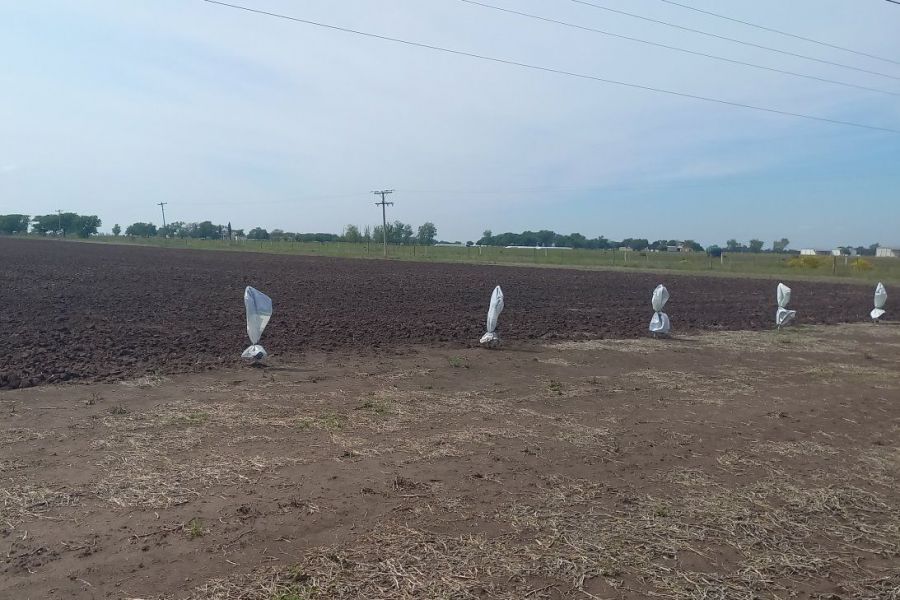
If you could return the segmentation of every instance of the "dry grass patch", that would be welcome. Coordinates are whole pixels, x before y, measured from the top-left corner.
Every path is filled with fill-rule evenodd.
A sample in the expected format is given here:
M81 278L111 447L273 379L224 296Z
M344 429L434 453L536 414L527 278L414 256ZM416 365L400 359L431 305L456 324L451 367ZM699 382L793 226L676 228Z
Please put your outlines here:
M142 389L149 389L157 387L171 380L170 379L159 375L151 374L134 379L121 381L119 384L126 387Z
M63 489L55 489L48 486L20 483L11 480L0 486L0 523L6 524L11 528L24 521L51 518L50 513L62 508L78 506L80 503L81 493Z
M39 431L27 428L11 428L7 429L0 429L0 446L30 441L40 440L44 439L48 436L48 432Z
M655 392L674 392L684 395L692 402L716 405L724 405L727 400L740 396L752 395L755 390L754 382L762 375L757 371L744 368L736 368L727 375L705 375L700 373L648 368L623 374L616 379L624 386L628 384L633 387L635 383L641 383L644 387L648 386Z
M833 456L839 454L839 451L833 447L824 445L810 440L802 440L800 441L771 441L759 442L752 445L751 451L755 453L764 453L775 454L783 457L792 458L814 456Z
M558 342L547 346L550 350L571 351L611 351L646 355L661 352L668 353L689 348L682 346L680 342L691 342L691 348L716 350L738 353L804 352L809 353L837 354L854 351L859 348L856 343L840 335L832 335L839 327L833 328L802 326L776 331L773 323L773 329L768 331L723 331L686 336L676 335L675 340L655 339L650 337L633 339L608 339ZM859 332L858 326L849 326L851 332Z
M812 582L824 577L849 580L874 576L849 558L863 553L885 558L896 556L900 546L900 511L880 496L854 488L804 488L769 480L735 490L712 484L696 473L682 472L674 476L689 489L674 497L631 499L623 510L609 510L611 492L594 483L554 479L539 501L517 504L498 512L498 519L512 524L522 535L535 537L528 550L536 562L532 569L543 576L568 581L576 589L598 577L616 589L635 591L635 585L649 594L678 599L741 597L779 597L804 580ZM690 567L681 566L681 559L691 555Z
M493 517L514 531L490 535L441 535L387 523L344 546L314 549L295 567L212 581L190 593L188 600L357 599L512 598L588 597L598 582L624 593L684 600L716 598L782 598L805 585L814 587L823 580L841 582L859 598L891 598L897 582L896 574L865 568L858 558L865 555L887 559L898 556L898 509L879 496L854 488L805 488L769 480L735 490L710 483L696 473L681 472L675 478L697 486L670 497L620 498L614 491L592 482L547 477L547 486L536 495L502 506Z
M515 555L503 539L492 539L479 535L445 537L406 527L385 527L356 541L352 546L311 550L300 565L286 570L268 570L250 576L216 580L194 590L185 600L312 600L404 599L495 598L501 600L521 600L525 598L549 598L546 585L529 585L526 577L528 557Z
M150 455L140 452L110 454L99 464L103 475L92 486L92 493L97 497L117 507L159 509L185 504L202 495L204 491L217 486L228 486L254 482L255 477L289 463L299 463L300 459L216 455L180 460L164 455Z
M607 339L572 341L564 341L547 345L547 349L559 351L611 351L636 354L651 354L657 352L667 352L671 349L664 340L648 338L626 339Z

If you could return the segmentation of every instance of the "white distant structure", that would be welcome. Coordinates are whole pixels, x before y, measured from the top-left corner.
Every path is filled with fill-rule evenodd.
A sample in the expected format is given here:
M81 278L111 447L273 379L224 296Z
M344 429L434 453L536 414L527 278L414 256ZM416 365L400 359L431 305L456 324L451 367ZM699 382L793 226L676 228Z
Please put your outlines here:
M857 253L856 249L852 248L843 248L839 247L832 250L832 256L845 256L856 257L858 253Z
M876 250L876 257L889 258L896 258L900 257L900 251L892 248L882 247L878 247Z
M800 250L800 255L805 256L831 255L832 252L822 250L818 250L810 248L805 248Z
M505 249L526 249L549 250L572 250L572 247L548 246L506 246Z

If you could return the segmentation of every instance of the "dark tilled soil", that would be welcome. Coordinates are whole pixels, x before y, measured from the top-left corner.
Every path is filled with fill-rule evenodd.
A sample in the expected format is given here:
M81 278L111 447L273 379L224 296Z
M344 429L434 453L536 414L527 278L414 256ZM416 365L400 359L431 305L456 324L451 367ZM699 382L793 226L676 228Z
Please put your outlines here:
M402 350L420 344L471 347L481 336L491 288L500 283L507 299L499 330L506 341L587 337L630 338L647 335L651 292L660 281L666 284L673 296L667 308L676 331L761 329L773 327L776 280L707 278L694 276L355 260L245 253L212 252L29 240L0 239L0 338L6 346L0 356L0 390L77 379L108 380L154 373L190 372L235 363L248 343L242 296L245 285L252 285L273 297L275 312L261 342L271 353L290 356L310 351ZM864 321L871 304L871 290L863 286L790 281L800 324Z

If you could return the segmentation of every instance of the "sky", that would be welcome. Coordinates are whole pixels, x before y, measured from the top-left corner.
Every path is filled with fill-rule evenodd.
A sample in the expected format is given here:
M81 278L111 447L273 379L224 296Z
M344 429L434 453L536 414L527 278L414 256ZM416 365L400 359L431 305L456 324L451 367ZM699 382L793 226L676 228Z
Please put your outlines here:
M546 229L612 238L693 239L705 244L788 237L795 248L879 243L900 246L900 134L789 117L448 54L241 11L197 0L45 0L0 2L0 213L47 214L58 209L101 216L104 230L138 221L161 223L158 202L166 202L167 220L229 222L236 228L263 227L305 232L340 232L347 224L376 225L382 219L371 190L396 189L387 217L416 225L432 220L442 240L477 240L481 233ZM731 64L531 19L456 0L232 0L244 6L406 40L587 75L773 109L900 130L900 6L881 0L760 0L753 2L679 1L690 5L897 61L878 60L714 18L659 0L590 0L596 4L861 69L868 73L738 44L616 14L570 0L482 0L489 4L628 36L878 90L869 91Z

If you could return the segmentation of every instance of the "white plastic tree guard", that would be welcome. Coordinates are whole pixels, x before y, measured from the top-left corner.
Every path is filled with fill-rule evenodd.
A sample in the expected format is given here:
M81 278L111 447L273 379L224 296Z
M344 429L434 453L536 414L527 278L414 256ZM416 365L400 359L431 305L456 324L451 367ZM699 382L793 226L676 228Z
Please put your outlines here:
M874 299L874 305L875 307L871 313L871 318L877 322L886 312L884 309L887 299L887 293L883 283L878 283L876 287Z
M494 346L499 345L500 339L496 331L498 324L499 317L504 307L504 296L501 288L499 285L494 288L491 298L487 319L487 330L480 340L481 345Z
M252 287L247 286L244 293L244 301L246 310L247 326L248 335L252 344L242 354L242 358L256 361L264 359L267 355L266 350L258 342L272 315L273 309L271 298Z
M666 287L662 285L658 285L655 289L652 295L652 305L654 313L648 329L655 335L668 335L671 330L671 325L670 320L667 314L662 312L669 299L670 295Z
M776 324L779 329L789 324L796 318L796 312L787 308L791 299L791 289L782 283L779 283L777 290L777 298L778 308L776 314Z

